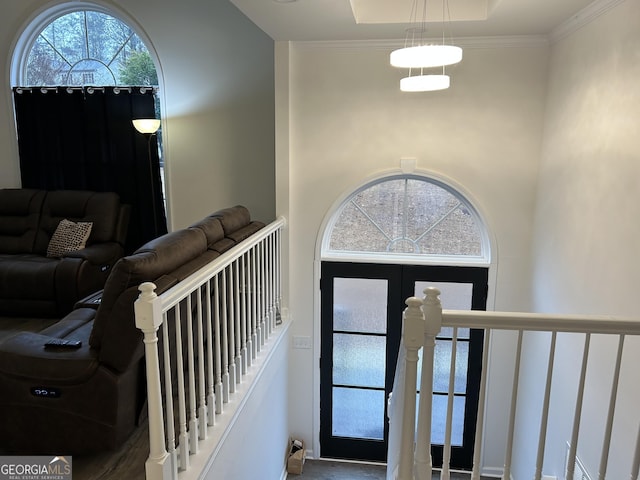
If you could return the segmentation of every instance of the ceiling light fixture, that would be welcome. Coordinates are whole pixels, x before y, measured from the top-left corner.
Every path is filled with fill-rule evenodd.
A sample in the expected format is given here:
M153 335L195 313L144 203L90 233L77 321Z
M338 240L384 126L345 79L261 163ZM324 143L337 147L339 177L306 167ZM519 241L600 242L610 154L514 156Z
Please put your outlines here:
M428 75L420 74L422 75L409 76L401 79L400 86L401 91L406 92L418 92L444 90L450 87L450 77L445 74L426 74Z
M413 92L441 90L449 87L450 83L449 76L445 74L444 67L458 63L462 60L462 48L446 42L445 33L445 19L448 23L450 19L448 0L442 0L442 40L438 43L426 40L427 24L427 0L413 0L410 18L410 27L406 29L405 46L390 53L390 64L395 67L402 68L409 68L409 76L401 79L401 90ZM442 74L424 74L424 68L442 67ZM419 69L421 74L412 76L412 69ZM417 11L421 4L421 12Z

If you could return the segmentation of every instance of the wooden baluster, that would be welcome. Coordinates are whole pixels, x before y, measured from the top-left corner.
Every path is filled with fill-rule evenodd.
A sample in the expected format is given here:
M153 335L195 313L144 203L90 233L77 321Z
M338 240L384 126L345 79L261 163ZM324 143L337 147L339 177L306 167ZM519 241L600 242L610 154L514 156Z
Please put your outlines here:
M162 334L163 336L163 350L165 390L166 440L168 451L171 457L172 465L172 471L176 471L173 478L177 478L178 461L177 457L175 423L173 395L172 373L171 356L169 334L169 325L166 312L163 316Z
M504 469L502 479L507 480L511 480L511 471L513 447L513 443L518 392L523 337L523 331L521 328L518 332L518 336L512 386L511 403L510 407L509 420L507 439L505 461Z
M205 374L205 337L203 320L202 287L198 287L195 291L196 305L197 335L198 367L197 371L199 400L198 401L198 437L201 441L207 438L207 424L209 423L207 418L208 412L206 407L207 403L206 379Z
M630 480L637 480L640 472L640 427L639 425L635 449L635 452L630 476Z
M251 365L250 346L250 339L248 334L249 330L248 326L249 318L247 310L247 276L246 253L240 257L240 271L241 301L240 310L241 308L242 344L242 349L241 353L242 359L242 374L246 376L249 366Z
M177 379L178 411L178 416L179 428L178 439L180 470L186 470L189 466L189 440L188 436L186 407L184 369L183 345L180 308L179 305L174 307L175 317L175 331L176 351L175 355L176 359Z
M214 308L213 312L214 332L215 354L215 376L216 380L215 384L216 414L221 414L223 411L223 404L228 402L228 390L224 388L223 369L223 363L222 340L221 336L222 324L220 298L219 274L213 278L213 290Z
M220 274L221 280L221 288L219 294L221 303L220 318L220 322L222 338L221 337L222 361L222 371L223 393L223 402L228 403L233 383L230 379L229 368L228 335L228 320L227 297L226 271L222 271Z
M262 329L260 321L259 289L258 250L257 244L252 250L252 285L253 287L252 294L254 310L254 320L253 318L255 333L255 342L254 342L256 353L255 357L261 351L262 341Z
M538 442L538 447L534 480L540 480L542 475L542 471L544 463L544 454L546 442L546 436L548 425L549 408L553 373L557 336L557 331L552 332L547 369L546 383L542 411L542 417L540 423L540 430Z
M418 349L423 345L424 329L424 320L420 308L422 300L412 297L406 300L407 307L404 313L404 326L403 339L406 352L406 378L404 388L404 401L402 421L402 431L398 480L413 480L413 470L415 435L416 407Z
M211 299L211 282L207 281L205 287L205 300L206 316L205 320L207 340L206 342L207 350L207 383L208 387L207 394L207 425L211 426L215 425L215 415L217 407L217 400L215 392L215 386L218 378L215 371L214 352L214 345L215 339L213 335L212 327L215 320L215 316L212 310Z
M194 343L192 297L190 293L186 298L186 310L187 338L187 361L188 375L187 377L189 409L188 414L189 450L191 454L196 454L199 450L198 438L199 438L197 418L197 409L195 371L195 356Z
M625 337L625 335L620 335L619 340L616 361L612 383L608 413L601 458L598 477L599 480L605 480L606 475L613 423L617 396L618 387Z
M238 374L236 367L236 359L235 324L235 315L234 292L233 293L234 284L233 265L229 265L225 270L224 276L228 278L227 282L228 288L226 289L225 300L227 304L228 338L228 360L230 393L234 393L236 390L236 384L239 383Z
M430 480L432 476L431 441L432 408L433 398L433 377L435 346L435 338L441 329L442 317L442 309L439 297L440 291L433 287L429 287L424 290L425 296L423 300L422 310L424 315L424 336L422 360L422 376L420 386L419 406L415 461L415 470L416 480Z
M452 426L455 392L456 356L457 358L457 344L458 328L454 327L453 329L449 379L447 402L447 408L445 432L445 442L443 448L443 461L442 470L440 476L440 480L449 480L450 476L451 441L452 431Z
M488 372L488 360L491 330L487 328L484 333L483 353L482 368L479 395L478 410L476 421L476 428L474 444L474 451L473 466L470 480L480 480L482 445L482 441L484 426L485 403L486 399L486 391Z
M150 454L145 464L146 478L150 479L167 480L178 476L172 477L172 463L169 455L165 448L164 422L162 408L162 396L159 369L160 369L157 331L163 320L155 291L156 286L152 283L146 282L138 287L141 293L134 305L136 327L143 332L144 338L148 405Z
M585 337L585 341L583 351L583 356L577 396L576 405L574 412L574 417L571 441L567 461L567 472L566 479L574 479L575 466L577 451L577 446L579 435L579 431L583 402L586 376L591 335L588 332Z
M258 294L259 302L259 317L261 329L261 335L260 342L261 346L264 346L268 337L268 327L266 323L265 292L264 260L264 243L260 242L258 245L258 252L259 250L258 259L259 259L258 264L259 280L258 284L259 288Z
M233 282L232 286L233 302L233 308L234 316L233 321L235 326L234 329L234 340L236 379L237 384L241 383L243 373L246 374L246 366L243 370L242 353L241 317L240 298L239 267L239 261L237 258L230 267L230 271L233 270Z

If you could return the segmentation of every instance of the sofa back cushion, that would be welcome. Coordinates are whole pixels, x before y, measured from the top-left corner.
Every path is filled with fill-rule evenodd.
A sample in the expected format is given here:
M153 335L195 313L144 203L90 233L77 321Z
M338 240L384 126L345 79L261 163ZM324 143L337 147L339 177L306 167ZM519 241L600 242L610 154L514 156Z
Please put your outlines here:
M102 349L99 358L117 369L126 368L140 342L141 332L135 327L134 302L138 295L138 286L144 282L156 282L162 278L162 283L160 293L181 280L182 276L175 273L185 269L185 265L194 265L188 273L192 273L202 261L206 263L207 239L201 229L185 229L169 233L150 241L131 255L122 258L115 265L106 282L100 306L97 312L89 343L94 348Z
M102 243L115 241L118 235L117 231L120 212L120 197L114 192L100 192L60 190L47 192L42 207L41 217L35 244L34 253L45 255L51 238L61 221L65 219L75 222L92 222L91 233L86 243L88 247L95 243Z
M35 243L38 230L41 209L45 195L45 191L30 189L0 189L0 252L7 254L33 253Z
M220 218L213 216L208 216L203 219L195 223L188 228L193 229L200 229L205 235L207 239L207 244L208 248L212 248L216 243L224 238L224 230Z
M249 210L245 207L241 205L236 205L236 206L223 209L218 211L211 215L213 217L219 218L223 228L225 236L226 236L249 224L251 220Z

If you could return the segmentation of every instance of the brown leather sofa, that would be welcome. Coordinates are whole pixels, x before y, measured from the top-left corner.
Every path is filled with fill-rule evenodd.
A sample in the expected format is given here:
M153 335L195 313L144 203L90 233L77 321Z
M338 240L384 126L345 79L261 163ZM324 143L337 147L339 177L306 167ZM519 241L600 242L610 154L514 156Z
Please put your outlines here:
M216 212L193 225L152 240L132 254L119 260L113 268L100 296L89 297L62 319L41 330L15 332L0 342L0 423L4 432L0 437L0 449L23 454L59 454L74 455L118 447L133 432L145 398L142 333L135 327L133 304L138 295L138 284L147 281L155 282L158 294L163 292L263 227L264 223L251 220L248 210L241 205ZM81 341L80 348L44 348L44 344L52 338Z
M112 267L124 253L123 247L128 223L129 207L120 203L118 194L83 191L47 191L31 189L0 189L0 316L60 318L69 312L78 300L98 290L102 289ZM64 243L74 243L73 231L60 231L54 235L63 220L68 222L89 224L90 232L85 247L75 251L53 252L54 241L63 241L57 245L60 249L75 248Z

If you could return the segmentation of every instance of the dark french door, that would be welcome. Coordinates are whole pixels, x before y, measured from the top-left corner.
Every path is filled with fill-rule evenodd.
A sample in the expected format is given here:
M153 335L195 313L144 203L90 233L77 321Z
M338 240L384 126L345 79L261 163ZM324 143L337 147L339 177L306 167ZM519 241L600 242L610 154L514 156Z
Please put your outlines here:
M323 262L321 274L321 311L320 444L322 457L374 461L386 461L388 437L387 399L392 387L401 334L402 318L406 298L413 296L422 297L424 288L434 285L440 289L443 308L485 310L488 269L481 267L422 266L358 263ZM459 329L457 334L456 383L454 401L452 447L452 468L471 468L481 366L482 330ZM436 368L434 383L434 402L432 434L432 451L434 467L441 465L452 338L452 329L444 329L438 337L436 356Z

